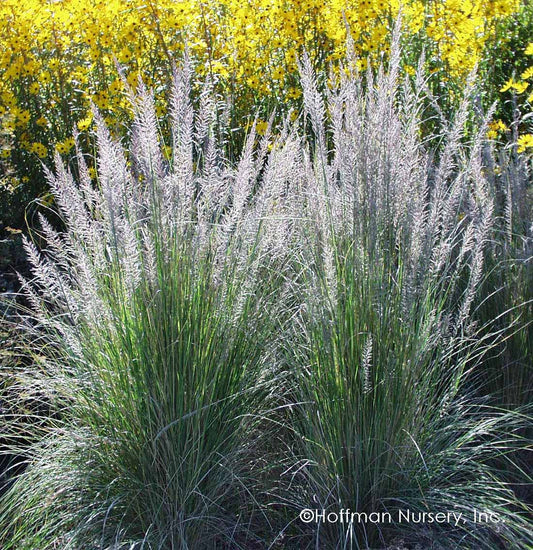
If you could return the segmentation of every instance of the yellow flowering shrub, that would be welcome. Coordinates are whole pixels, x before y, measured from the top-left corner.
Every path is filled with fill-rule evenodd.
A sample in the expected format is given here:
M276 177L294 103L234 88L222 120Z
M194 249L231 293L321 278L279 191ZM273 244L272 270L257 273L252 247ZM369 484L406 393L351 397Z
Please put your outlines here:
M86 116L89 98L101 109L121 110L121 85L115 69L115 59L125 67L128 83L135 85L140 74L151 85L167 78L170 62L182 54L185 42L203 70L235 84L245 84L259 94L268 95L282 90L288 94L294 81L297 58L305 46L318 64L343 57L347 27L353 37L358 55L377 61L386 50L392 23L401 8L398 0L140 0L4 0L0 6L0 70L3 76L0 103L3 110L20 108L24 114L18 116L21 127L30 124L31 113L39 116L63 105L67 99L76 107L80 119ZM452 76L464 76L480 58L486 40L492 35L495 21L516 11L519 0L444 0L429 3L411 0L402 7L408 34L425 33L437 56ZM73 122L64 111L65 123Z
M67 156L73 147L70 138L75 127L84 134L91 126L90 104L94 103L103 113L106 120L118 133L129 114L123 83L118 74L117 63L121 66L128 86L136 87L140 77L155 90L159 115L165 112L165 91L173 61L180 58L186 47L199 75L211 75L224 92L231 94L238 110L249 111L251 103L262 102L267 108L299 100L297 61L305 47L317 67L322 67L343 57L348 29L363 70L368 61L376 65L388 52L391 30L400 10L404 21L406 72L413 72L412 64L424 46L430 68L444 81L461 81L482 57L485 45L496 36L498 25L519 9L520 0L404 0L213 0L23 0L2 0L0 8L0 117L3 132L12 138L2 145L2 156L27 174L26 165L38 166L38 159L45 159L55 151Z

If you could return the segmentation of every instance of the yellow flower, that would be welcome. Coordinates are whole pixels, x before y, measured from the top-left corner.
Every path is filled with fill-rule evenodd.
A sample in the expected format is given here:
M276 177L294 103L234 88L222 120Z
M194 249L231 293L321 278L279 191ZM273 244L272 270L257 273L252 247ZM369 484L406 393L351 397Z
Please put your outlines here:
M524 53L527 55L533 55L533 42L530 42L526 48Z
M109 96L107 92L101 91L99 91L94 94L93 93L92 99L95 105L100 109L107 109L110 105L110 100Z
M533 149L533 134L527 134L520 136L517 141L518 148L518 152L525 152L527 148L528 149Z
M42 71L44 72L41 72L38 78L38 80L42 83L46 84L51 82L52 80L51 74L47 71Z
M533 77L533 66L532 66L523 71L520 77L524 80L526 80L532 77Z
M282 80L284 77L284 71L279 67L277 67L272 73L272 78L275 80Z
M119 92L123 89L123 85L121 80L117 79L111 83L109 87L109 91L113 94L115 94Z
M132 52L127 48L123 48L119 53L117 57L119 62L122 63L129 63L132 59Z
M25 111L21 111L18 115L17 118L20 122L22 125L26 125L29 123L31 116L29 111L27 110L23 110Z
M77 126L80 131L86 131L91 125L93 120L93 116L91 112L89 112L87 116L79 121L78 120Z
M126 80L130 86L134 88L138 85L139 79L139 73L136 71L131 71L128 75Z
M520 81L513 84L512 88L519 94L523 93L527 88L529 84L526 82L525 82Z
M507 91L513 87L515 83L513 78L511 78L503 85L505 86L501 87L499 91L502 92L502 93Z
M293 87L289 89L287 96L290 99L298 99L302 94L301 90Z
M10 107L14 107L16 104L16 100L15 96L11 93L9 92L2 93L1 98L1 99L5 106Z
M61 154L66 154L74 147L75 143L73 138L69 138L61 142L56 143L55 149Z
M36 120L36 124L39 126L44 127L48 126L48 121L43 115Z
M31 151L36 154L42 159L47 157L48 151L46 147L41 143L39 142L34 142L31 146Z
M55 148L60 154L64 154L68 152L67 148L65 144L61 142L58 142L55 147Z
M33 82L28 88L29 93L33 95L35 95L39 93L40 87L38 83L37 82Z
M511 77L499 91L501 92L505 92L511 89L515 90L518 94L522 93L526 90L528 86L527 82L520 81L516 81Z
M249 77L246 81L249 87L250 86L252 88L257 88L259 85L259 79L256 75Z

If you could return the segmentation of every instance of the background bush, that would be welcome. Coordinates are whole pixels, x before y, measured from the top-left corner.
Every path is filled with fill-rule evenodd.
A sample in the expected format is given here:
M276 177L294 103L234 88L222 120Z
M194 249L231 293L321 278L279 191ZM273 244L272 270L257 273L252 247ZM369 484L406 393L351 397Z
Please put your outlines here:
M316 69L322 69L344 57L347 31L351 34L360 70L369 62L374 67L388 54L391 30L400 8L399 2L387 0L327 1L231 0L180 1L88 1L5 0L0 8L0 98L2 177L3 224L22 228L27 203L36 196L48 201L40 160L50 161L56 149L66 159L73 154L72 128L85 132L91 125L90 101L98 105L114 135L123 135L131 114L115 64L120 62L129 85L137 86L139 75L155 92L157 114L162 115L167 110L166 90L173 61L187 48L199 76L213 78L222 94L231 96L230 120L238 121L257 105L264 105L264 113L299 105L297 59L306 49ZM404 71L413 74L419 54L425 48L428 70L434 73L433 84L445 110L456 103L464 79L477 62L483 65L482 80L486 85L485 109L508 79L526 69L521 53L526 49L531 19L530 3L513 0L455 2L451 0L430 2L408 1L402 8L405 25ZM514 119L513 110L501 108L502 126L494 126L497 134ZM87 152L93 149L85 136L79 142ZM511 91L522 91L531 74ZM266 119L257 123L258 134L265 131Z

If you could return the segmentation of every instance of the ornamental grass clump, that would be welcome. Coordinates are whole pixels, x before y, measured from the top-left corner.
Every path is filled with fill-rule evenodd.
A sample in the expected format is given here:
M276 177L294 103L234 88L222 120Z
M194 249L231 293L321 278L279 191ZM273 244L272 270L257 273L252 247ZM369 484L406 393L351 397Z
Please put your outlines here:
M16 477L0 502L0 543L6 549L134 549L275 548L354 549L384 547L397 537L432 548L529 548L530 511L513 490L529 476L515 463L526 447L527 406L495 410L478 382L498 336L509 336L509 327L491 321L482 309L487 257L496 254L497 202L484 139L489 118L475 123L472 84L453 118L427 124L425 106L433 102L421 60L414 81L400 78L399 32L395 33L389 68L360 75L350 41L346 62L325 93L307 55L300 62L304 114L275 126L273 116L260 138L253 124L237 161L229 161L230 134L224 127L228 104L218 101L208 80L194 109L190 99L191 71L187 63L175 74L171 122L173 144L169 160L164 156L152 95L142 86L129 94L135 117L128 150L112 139L97 111L97 186L92 181L83 154L77 152L76 179L57 156L55 173L47 173L65 229L60 234L42 217L44 251L26 243L35 278L24 283L31 309L19 320L33 363L18 370L10 392L21 396L20 418L11 412L5 439L26 455L26 469ZM439 514L460 519L444 522L399 522L399 515ZM322 512L340 515L342 510L357 514L344 521L320 521ZM37 405L32 423L22 408L29 395ZM302 509L317 510L317 521L299 521ZM372 513L390 514L391 521L367 521ZM427 135L430 127L444 128L440 135Z
M520 427L527 423L526 415L497 411L473 395L481 370L497 334L476 323L473 313L480 299L478 292L484 275L484 260L493 237L494 197L482 162L486 121L468 138L465 128L471 118L472 86L466 89L464 100L452 121L443 121L445 133L422 142L424 76L420 68L414 86L401 83L397 48L387 72L366 75L366 92L350 63L339 83L328 91L327 103L319 92L309 60L301 68L306 117L312 126L313 144L303 155L302 241L294 290L300 304L286 341L287 361L294 375L294 400L301 404L290 417L300 449L294 455L294 467L284 474L292 490L285 496L287 505L318 512L301 530L312 548L382 548L395 534L425 547L454 548L527 548L529 537L528 507L519 501L498 468L525 474L512 464L511 449L525 445ZM460 522L399 522L399 513L462 513ZM494 513L498 522L475 523L480 512ZM341 519L343 510L360 514ZM317 514L333 512L330 522Z
M270 360L271 333L277 322L276 307L284 269L283 245L290 240L290 225L278 220L275 232L269 219L275 201L279 218L288 205L280 203L278 182L264 178L265 187L259 184L258 173L264 166L266 146L254 151L255 133L252 129L239 162L233 168L225 161L213 130L218 106L206 95L197 113L190 104L190 72L187 66L176 74L173 98L173 158L168 164L161 155L152 95L145 90L131 100L136 113L128 161L121 145L112 140L98 113L98 187L92 186L82 154L77 157L78 179L57 159L55 173L47 173L66 230L58 234L46 219L41 220L47 247L40 253L30 241L25 242L35 277L24 285L32 308L26 327L34 369L17 374L26 391L44 402L51 412L25 434L33 443L24 450L28 465L2 502L0 539L4 548L201 548L247 540L241 501L249 498L257 475L252 467L261 457L257 450L262 412L269 405L276 373ZM10 436L16 446L18 425L15 421Z

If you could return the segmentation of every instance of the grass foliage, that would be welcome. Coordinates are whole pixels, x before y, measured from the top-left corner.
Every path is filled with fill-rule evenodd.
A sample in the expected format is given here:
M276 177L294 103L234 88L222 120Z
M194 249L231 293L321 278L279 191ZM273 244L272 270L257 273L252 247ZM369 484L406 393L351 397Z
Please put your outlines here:
M5 549L171 549L300 547L322 549L384 547L396 536L429 548L529 548L531 528L528 504L516 487L527 482L528 367L531 363L531 300L527 293L531 264L530 169L526 160L498 159L484 139L488 121L475 116L472 85L452 121L441 120L442 134L424 137L427 82L421 65L413 82L399 78L400 54L395 45L388 69L360 76L349 54L342 74L323 94L307 57L300 66L305 108L300 118L258 136L252 127L238 161L227 159L219 105L206 84L196 111L190 100L191 72L186 62L175 74L172 107L173 150L170 162L162 154L153 98L145 88L129 96L135 115L129 151L112 139L97 112L98 186L92 185L83 155L78 152L75 175L59 159L48 178L67 229L59 234L43 217L44 250L25 242L34 275L24 286L31 308L19 315L18 326L28 342L31 366L18 369L11 392L39 403L38 422L24 422L27 411L9 415L6 432L11 448L24 453L27 463L0 501L0 541ZM296 517L302 508L360 512L461 512L466 521L452 524L301 523ZM521 371L511 382L499 370L502 354L518 350ZM475 523L474 512L497 514L499 523Z

